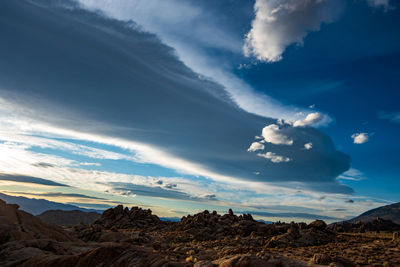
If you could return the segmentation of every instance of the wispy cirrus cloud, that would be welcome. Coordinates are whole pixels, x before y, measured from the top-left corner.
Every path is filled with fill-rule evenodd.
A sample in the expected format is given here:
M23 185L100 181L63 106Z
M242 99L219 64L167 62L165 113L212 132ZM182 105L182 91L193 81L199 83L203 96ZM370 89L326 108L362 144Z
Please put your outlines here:
M400 125L400 112L391 112L382 111L378 112L378 117L379 119L388 120L394 123L399 123Z
M366 179L363 173L360 171L354 168L352 168L350 169L338 177L337 179L347 180L354 181L360 181Z
M248 25L237 25L237 20L233 18L233 14L240 17L251 16L251 2L212 2L169 0L142 1L118 0L111 2L107 0L78 0L82 7L89 10L99 12L108 17L125 21L134 21L144 29L157 35L166 44L173 47L178 57L183 63L201 76L210 78L223 86L237 105L248 112L262 116L287 119L295 119L298 112L309 113L309 109L280 103L279 101L263 93L258 92L248 83L235 74L232 66L238 65L243 61L242 56L243 35L236 30L246 27ZM214 57L222 52L232 55L227 57ZM228 7L231 13L224 13ZM210 9L211 5L216 9Z
M34 22L28 32L23 28L0 44L1 56L7 59L12 55L26 58L23 63L10 60L11 64L1 65L0 94L9 104L7 110L25 117L29 121L24 123L18 119L8 121L16 127L37 135L44 134L116 146L128 153L109 152L83 145L55 144L60 147L64 146L75 153L93 158L123 160L145 163L152 163L190 175L200 175L218 181L242 180L263 182L284 181L333 183L336 189L343 188L344 192L350 192L346 186L338 184L335 177L349 168L349 158L336 149L329 137L315 129L288 126L283 129L267 129L265 148L269 155L284 155L292 160L284 167L246 151L252 138L266 125L274 124L276 120L255 115L239 108L224 87L193 72L178 59L171 48L166 46L154 35L144 32L130 22L117 21L92 12L82 10L75 5L68 9L55 5L36 5L25 1L3 3L4 18L10 26L17 19L28 19L27 13ZM42 38L50 38L51 51L37 43ZM302 146L310 141L315 145L313 150L305 151ZM73 30L63 28L62 21L75 25ZM275 135L283 131L288 138L282 141ZM54 70L53 79L45 79L49 69ZM67 34L74 41L65 47ZM34 20L38 11L42 12L41 20ZM80 55L84 54L87 63L82 64ZM107 70L101 67L96 62L108 65ZM293 143L285 147L274 143ZM15 42L32 45L13 46ZM64 73L56 71L61 64ZM83 47L78 44L83 42L91 44ZM21 141L13 140L20 145L27 146ZM49 35L49 31L59 33L55 35ZM21 147L21 154L28 153ZM41 160L37 162L53 163L49 161ZM21 14L23 9L30 12ZM58 51L66 51L67 55Z
M68 186L66 185L49 180L31 176L14 174L0 173L0 180L3 181L8 181L20 183L27 183L40 185L49 186Z

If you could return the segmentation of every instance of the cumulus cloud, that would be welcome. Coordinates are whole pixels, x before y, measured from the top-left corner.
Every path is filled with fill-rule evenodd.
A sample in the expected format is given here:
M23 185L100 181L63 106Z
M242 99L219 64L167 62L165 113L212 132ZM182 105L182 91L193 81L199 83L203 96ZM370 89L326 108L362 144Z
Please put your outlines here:
M254 7L255 14L255 18L252 23L252 29L246 34L244 49L245 55L250 56L254 56L259 60L269 62L274 62L282 59L282 55L287 47L292 44L302 45L305 37L310 31L318 31L322 23L329 23L334 21L340 13L342 8L342 0L256 0Z
M266 147L264 145L258 142L253 142L250 146L247 151L252 152L254 152L258 150L262 150Z
M322 114L318 112L313 112L315 113L309 113L305 118L300 120L296 120L293 124L294 127L302 127L311 125L315 124L319 122L323 119L323 115Z
M278 145L292 145L293 143L293 139L292 139L286 134L285 134L279 126L275 124L271 124L263 128L262 132L262 136L266 142Z
M306 143L304 146L305 149L308 150L312 149L312 143L310 142L311 143Z
M291 161L291 159L287 157L275 154L276 153L271 152L268 152L264 153L258 153L257 155L264 158L269 159L271 162L276 163L287 162Z
M356 144L361 144L365 143L369 141L369 134L367 133L355 133L350 137L353 139L353 143Z

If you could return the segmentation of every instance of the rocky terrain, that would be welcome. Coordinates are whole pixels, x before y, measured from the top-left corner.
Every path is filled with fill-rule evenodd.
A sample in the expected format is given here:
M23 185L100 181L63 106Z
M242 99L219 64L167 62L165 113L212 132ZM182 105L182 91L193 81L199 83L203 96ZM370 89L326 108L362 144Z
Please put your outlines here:
M340 222L329 225L329 229L337 232L358 233L362 233L374 231L377 232L383 231L387 231L391 232L400 230L400 225L388 220L383 219L379 217L378 217L366 222L358 221L353 222L349 221Z
M254 220L250 214L236 215L231 211L223 215L207 211L183 217L179 222L162 221L150 211L136 207L128 208L121 206L106 210L94 223L76 225L72 227L61 227L43 222L39 218L19 210L17 205L11 205L0 201L0 266L194 266L198 267L227 266L400 266L400 239L397 225L381 219L376 223L366 226L363 232L357 232L350 227L348 233L346 226L339 231L334 225L327 226L324 221L318 220L311 223L279 223L267 224Z

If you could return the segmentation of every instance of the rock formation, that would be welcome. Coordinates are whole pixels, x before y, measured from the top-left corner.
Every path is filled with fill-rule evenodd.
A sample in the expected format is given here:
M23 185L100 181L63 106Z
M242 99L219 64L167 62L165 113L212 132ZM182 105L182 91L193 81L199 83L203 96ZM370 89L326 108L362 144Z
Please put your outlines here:
M225 215L207 211L183 217L180 222L163 222L149 210L134 207L130 209L119 206L105 211L100 218L88 225L84 224L61 228L55 225L42 222L39 218L19 210L17 205L10 205L0 200L0 266L159 266L234 267L251 266L278 266L282 267L297 266L346 266L367 265L378 266L382 265L395 266L400 264L400 244L397 232L388 237L386 233L373 235L337 233L322 221L318 220L309 224L301 223L279 223L267 224L256 221L249 214L235 215L231 210ZM386 221L379 220L366 230L389 225Z

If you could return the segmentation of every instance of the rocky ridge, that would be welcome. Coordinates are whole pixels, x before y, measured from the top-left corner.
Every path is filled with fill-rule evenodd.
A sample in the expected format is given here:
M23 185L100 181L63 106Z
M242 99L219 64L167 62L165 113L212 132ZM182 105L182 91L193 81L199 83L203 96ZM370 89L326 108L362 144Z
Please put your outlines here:
M221 215L215 212L206 211L193 215L184 216L179 222L163 222L149 210L134 207L130 209L120 206L107 210L96 221L89 225L81 224L63 229L59 227L41 222L38 218L18 210L17 206L0 202L0 215L1 229L12 229L13 237L5 239L0 245L0 266L7 266L195 266L199 267L220 266L358 266L368 265L375 266L382 262L394 266L400 263L399 251L400 247L399 233L373 234L339 233L319 219L309 224L301 223L279 223L267 224L254 220L250 214L236 215L230 210L227 214ZM31 230L27 224L27 219L35 222ZM17 213L22 220L17 218Z
M329 229L338 232L363 233L369 231L373 231L377 232L384 231L400 231L400 225L395 223L390 220L386 220L382 218L378 217L367 222L357 221L353 222L351 221L347 221L335 223L329 225Z

